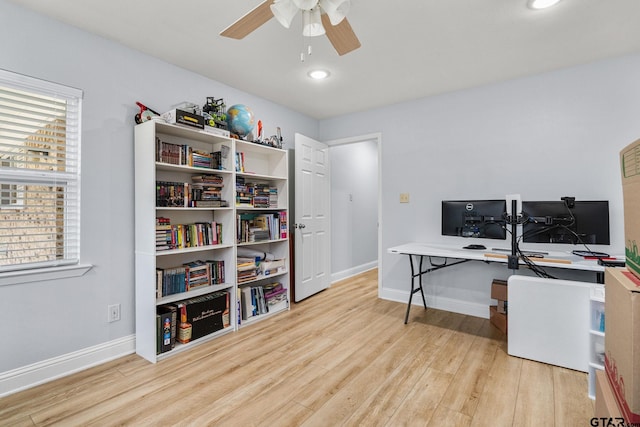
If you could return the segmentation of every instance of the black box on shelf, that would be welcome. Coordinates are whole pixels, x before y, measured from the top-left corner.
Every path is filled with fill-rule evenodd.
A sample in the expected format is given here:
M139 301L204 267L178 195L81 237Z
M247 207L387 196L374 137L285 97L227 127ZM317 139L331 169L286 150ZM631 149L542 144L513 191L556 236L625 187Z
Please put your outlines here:
M187 322L192 325L192 340L197 339L222 329L226 326L224 320L228 318L229 312L229 293L222 291L183 301L177 304L185 304L186 308ZM177 312L180 313L180 308Z

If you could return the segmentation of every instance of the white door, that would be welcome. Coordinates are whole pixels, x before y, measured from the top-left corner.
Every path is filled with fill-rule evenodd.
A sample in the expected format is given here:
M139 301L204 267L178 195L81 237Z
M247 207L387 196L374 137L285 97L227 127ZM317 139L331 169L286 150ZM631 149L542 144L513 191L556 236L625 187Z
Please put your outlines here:
M330 174L328 145L322 143L296 133L295 138L295 219L294 223L295 231L295 302L300 301L325 289L330 286L330 248L331 244L330 223Z

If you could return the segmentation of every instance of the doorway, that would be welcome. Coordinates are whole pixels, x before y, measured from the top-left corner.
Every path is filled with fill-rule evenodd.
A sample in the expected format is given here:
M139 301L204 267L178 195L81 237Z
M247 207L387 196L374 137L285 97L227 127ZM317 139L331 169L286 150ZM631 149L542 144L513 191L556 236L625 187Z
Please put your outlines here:
M330 178L335 189L331 187L330 204L343 207L329 210L330 223L336 220L340 231L331 231L330 236L331 261L337 265L330 267L331 276L329 284L374 268L378 267L378 296L381 292L382 268L379 261L382 257L382 219L381 192L382 184L381 133L364 135L328 141L329 161L333 155L335 161L341 165L337 175L340 179ZM300 257L298 245L293 242L298 240L296 227L292 228L291 254L292 260L291 264L292 276L296 277L294 287L292 279L292 299L297 302L302 299L295 293L295 288L299 286L298 281L299 273L294 268L301 260L292 261ZM293 161L290 173L290 182L297 189L291 193L296 201L290 205L295 206L303 195L296 193L302 189L294 178L299 175L302 166ZM294 212L292 218L300 216L298 212ZM366 240L366 250L362 249ZM333 260L340 256L339 262Z
M381 238L381 165L380 152L381 134L372 134L338 140L328 141L331 173L331 283L379 267ZM378 274L379 288L382 275Z

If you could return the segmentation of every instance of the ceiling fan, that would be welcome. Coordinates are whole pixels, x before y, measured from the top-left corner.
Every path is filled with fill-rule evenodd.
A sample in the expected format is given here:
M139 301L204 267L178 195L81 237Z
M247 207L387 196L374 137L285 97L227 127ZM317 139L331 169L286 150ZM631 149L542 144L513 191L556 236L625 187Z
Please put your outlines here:
M346 17L350 4L350 0L265 0L260 4L220 33L221 36L237 39L243 38L274 17L286 28L289 28L298 11L302 11L303 21L303 35L311 37L325 34L339 55L343 55L360 47L361 45Z

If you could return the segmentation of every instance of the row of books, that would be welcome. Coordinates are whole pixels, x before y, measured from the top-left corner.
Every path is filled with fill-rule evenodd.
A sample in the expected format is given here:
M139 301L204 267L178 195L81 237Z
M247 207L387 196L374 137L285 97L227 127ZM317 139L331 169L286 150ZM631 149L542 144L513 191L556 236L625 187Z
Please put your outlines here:
M287 220L287 211L281 211L276 213L240 213L236 215L237 227L237 242L240 243L265 241L282 239L286 239L288 231Z
M222 244L222 224L215 221L209 222L201 222L190 224L171 224L169 218L163 217L156 217L156 251L161 251Z
M245 152L236 152L235 155L235 171L238 172L245 172L244 153Z
M189 183L180 182L156 181L156 207L188 207Z
M264 208L277 207L278 203L277 194L277 188L269 185L270 184L256 183L253 186L253 201L252 203L254 208Z
M277 188L266 183L262 183L246 182L244 177L236 177L236 206L239 207L264 208L269 208L278 207L278 192Z
M194 148L186 144L176 144L163 141L159 138L156 138L156 162L194 167L208 169L216 169L220 170L224 169L225 158L228 153L230 148L226 146L222 146L222 151L208 152Z
M266 314L273 311L277 311L288 303L287 290L281 282L273 282L264 285L246 286L238 289L239 311L239 322L245 321L255 316Z
M229 206L228 202L222 199L223 178L217 175L199 175L192 177L193 183L166 181L156 181L156 207L216 207Z
M161 298L167 296L189 291L198 288L218 284L223 284L225 280L224 260L206 260L208 261L197 260L183 265L167 268L156 268L156 298Z
M193 175L191 178L192 182L197 183L205 183L209 184L223 186L223 177L219 175L215 174L202 174L200 175Z

